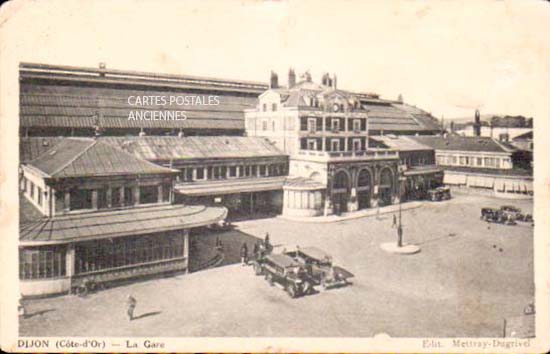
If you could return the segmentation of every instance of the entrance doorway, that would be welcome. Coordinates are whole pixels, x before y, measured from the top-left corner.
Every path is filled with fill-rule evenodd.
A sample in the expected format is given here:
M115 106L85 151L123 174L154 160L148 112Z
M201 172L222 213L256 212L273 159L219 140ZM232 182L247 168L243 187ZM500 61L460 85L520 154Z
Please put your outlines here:
M372 181L371 176L369 170L364 169L359 172L357 179L357 191L358 205L358 209L364 209L370 207L371 192Z
M379 205L382 206L390 205L392 202L392 198L394 187L393 175L392 171L388 168L384 168L380 173L379 197Z
M339 215L340 214L348 211L348 207L347 207L350 195L350 181L348 176L346 172L340 171L335 175L332 187L333 200L334 210L335 214Z

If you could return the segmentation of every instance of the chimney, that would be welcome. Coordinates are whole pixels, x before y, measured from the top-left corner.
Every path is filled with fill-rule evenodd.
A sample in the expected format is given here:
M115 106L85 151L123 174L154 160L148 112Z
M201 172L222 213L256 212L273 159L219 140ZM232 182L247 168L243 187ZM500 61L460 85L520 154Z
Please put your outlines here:
M479 137L481 134L481 128L480 113L478 109L476 109L475 114L475 119L473 128L474 130L474 136Z
M333 87L336 91L337 87L337 78L336 74L333 74Z
M291 68L289 69L288 78L288 87L291 88L296 85L296 75L294 71L295 70Z
M105 62L100 62L99 65L99 70L100 74L99 75L104 77L105 76L106 64Z
M321 80L321 84L324 86L327 86L328 81L327 78L328 74L326 73L324 73Z
M278 76L275 72L271 71L270 83L270 87L271 89L275 89L278 88Z

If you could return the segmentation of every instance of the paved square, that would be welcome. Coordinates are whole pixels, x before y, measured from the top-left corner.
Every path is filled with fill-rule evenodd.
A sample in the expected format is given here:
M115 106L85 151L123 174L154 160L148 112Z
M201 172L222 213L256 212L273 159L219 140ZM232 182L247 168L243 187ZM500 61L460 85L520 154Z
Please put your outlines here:
M380 249L381 243L397 240L391 214L326 224L301 223L275 218L249 221L238 223L238 231L221 236L229 255L225 263L231 263L242 240L254 240L252 236L262 237L268 231L276 251L296 246L318 246L333 255L334 263L355 274L353 285L292 300L281 289L269 286L263 278L255 276L251 268L235 264L175 277L155 279L112 288L86 297L66 296L25 301L30 317L20 321L20 335L26 336L252 336L369 337L383 332L395 337L498 337L502 335L503 318L520 315L525 305L533 300L534 289L533 268L533 227L529 224L519 223L515 226L489 224L480 220L480 207L513 204L532 214L532 201L511 201L472 195L457 195L452 200L438 203L426 202L422 207L403 212L404 241L421 246L421 253L406 256L389 254ZM136 321L128 322L125 311L125 297L131 293L137 300ZM203 235L205 244L213 243L216 235Z

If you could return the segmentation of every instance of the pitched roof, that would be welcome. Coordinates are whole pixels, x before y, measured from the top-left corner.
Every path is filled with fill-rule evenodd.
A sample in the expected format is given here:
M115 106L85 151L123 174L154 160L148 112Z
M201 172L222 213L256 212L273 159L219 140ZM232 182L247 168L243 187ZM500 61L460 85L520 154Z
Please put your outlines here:
M24 244L43 243L59 243L71 241L81 241L102 238L153 233L207 225L217 222L226 216L227 210L223 207L186 206L178 204L172 205L142 207L120 210L58 216L53 218L43 217L28 221L20 224L20 242Z
M33 160L28 162L29 166L39 171L48 177L58 178L71 177L102 176L144 174L167 173L174 173L177 171L160 166L139 158L118 148L94 139L84 138L65 138L56 145L49 149Z
M151 160L167 160L213 158L239 158L252 157L285 156L285 154L279 150L265 138L259 137L217 136L190 136L186 137L166 136L149 136L137 137L101 137L100 140L104 142L115 146L142 159Z
M506 146L492 138L486 137L470 137L450 135L446 137L440 136L411 136L410 138L422 144L430 146L436 150L462 151L487 152L494 152L507 153L515 151L510 146Z
M432 147L421 143L413 139L409 136L395 136L386 135L382 136L371 136L368 138L381 142L389 148L394 149L401 151L408 151L429 150L433 150Z
M244 130L244 109L253 107L259 94L267 89L267 85L257 82L185 76L167 75L115 70L106 70L35 64L22 64L20 68L20 127L68 127L93 128L97 123L104 128L139 128ZM219 105L179 105L175 104L134 106L128 102L128 96L200 96L205 98L211 95L219 96ZM170 111L185 111L186 120L138 120L128 119L131 112L141 110ZM98 115L99 119L93 116Z
M19 143L20 163L25 163L34 159L49 149L56 145L64 139L63 137L21 137Z

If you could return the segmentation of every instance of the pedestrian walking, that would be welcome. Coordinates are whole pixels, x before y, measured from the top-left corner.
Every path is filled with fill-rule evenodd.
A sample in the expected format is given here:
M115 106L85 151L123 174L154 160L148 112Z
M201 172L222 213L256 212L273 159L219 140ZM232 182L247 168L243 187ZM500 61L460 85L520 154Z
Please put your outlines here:
M128 295L126 303L127 305L127 313L129 321L132 321L134 318L134 311L137 303L136 299L133 297L134 296Z
M241 264L244 266L248 264L248 248L246 242L243 242L243 244L241 247L240 253L241 255Z
M255 260L258 260L259 256L259 251L260 249L257 241L255 244L254 242L253 251L253 255Z

